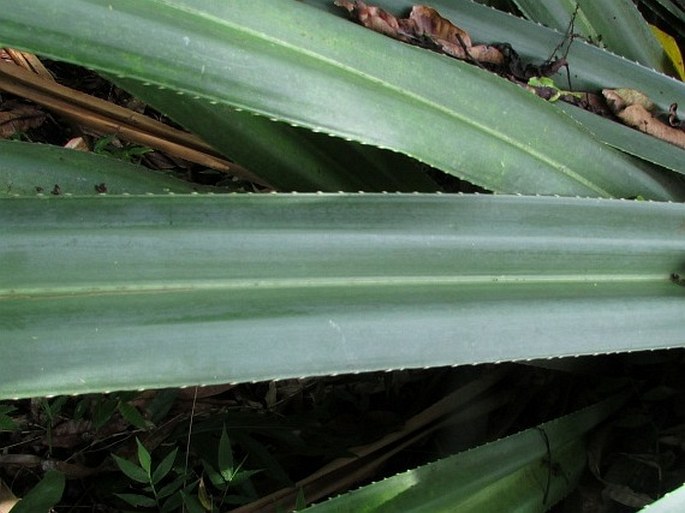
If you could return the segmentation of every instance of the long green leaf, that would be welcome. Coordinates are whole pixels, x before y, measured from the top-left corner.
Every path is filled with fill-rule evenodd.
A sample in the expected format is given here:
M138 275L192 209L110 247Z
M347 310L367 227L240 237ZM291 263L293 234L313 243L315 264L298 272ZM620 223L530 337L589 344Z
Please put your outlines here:
M38 193L49 194L54 191L61 194L92 195L97 193L96 187L111 194L188 193L195 191L208 191L213 188L185 182L167 175L114 159L53 146L0 140L0 196L33 196Z
M510 83L476 67L400 43L296 1L209 2L197 0L147 1L122 0L114 4L101 0L82 0L59 5L47 0L36 0L18 5L4 15L3 42L104 71L174 89L180 93L244 109L315 130L401 152L490 189L503 192L630 197L638 195L655 199L673 199L681 196L683 191L669 191L645 170L642 164L608 147L545 102ZM36 9L46 14L37 19Z
M627 58L659 71L670 71L668 58L649 28L647 23L631 0L548 0L543 2L531 0L515 0L516 5L530 19L556 29L562 33L566 33L576 12L573 28L575 33L589 38L597 44Z
M540 513L548 509L575 488L585 466L586 453L583 438L586 433L601 422L621 404L622 398L612 398L575 413L491 443L458 454L364 487L358 490L311 507L305 511L313 513L335 512L340 513L389 513L393 512L420 513L473 513L503 511L514 511L524 513Z
M6 198L0 202L0 352L0 398L267 379L395 368L449 365L683 346L681 318L685 289L669 280L671 273L685 271L685 238L681 236L685 205L620 201L525 197L401 195L312 195L49 198Z

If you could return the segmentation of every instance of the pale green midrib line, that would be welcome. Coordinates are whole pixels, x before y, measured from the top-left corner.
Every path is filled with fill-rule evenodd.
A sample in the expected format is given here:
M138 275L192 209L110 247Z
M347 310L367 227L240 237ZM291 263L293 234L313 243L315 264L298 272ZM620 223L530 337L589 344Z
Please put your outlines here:
M574 284L578 285L623 284L666 283L671 279L667 274L595 274L515 275L418 276L348 277L324 278L255 279L195 280L190 281L105 284L95 284L87 286L69 286L10 288L0 289L0 301L49 297L142 294L156 294L210 291L247 291L264 290L345 288L382 287L411 287L424 286L429 287L471 285L488 285L495 286L503 284L516 285Z
M245 27L231 23L216 17L191 8L171 4L165 0L152 0L166 7L205 19L211 22L280 46L301 54L372 82L380 85L396 94L410 98L430 108L455 119L511 146L529 155L601 195L612 196L609 192L586 179L563 164L515 140L503 133L469 119L425 97L405 89L394 86L385 80L368 74L317 53L304 49L279 39ZM241 105L247 110L258 113L267 117L273 117L272 113L256 110L252 107ZM369 144L353 134L341 135L329 134L344 138L348 137L360 143ZM306 124L301 121L297 121L283 117L281 121L294 123L307 128ZM225 100L212 96L203 95L208 99L227 104ZM186 91L187 94L196 95L197 91ZM165 86L161 82L157 85ZM387 148L397 151L395 148Z

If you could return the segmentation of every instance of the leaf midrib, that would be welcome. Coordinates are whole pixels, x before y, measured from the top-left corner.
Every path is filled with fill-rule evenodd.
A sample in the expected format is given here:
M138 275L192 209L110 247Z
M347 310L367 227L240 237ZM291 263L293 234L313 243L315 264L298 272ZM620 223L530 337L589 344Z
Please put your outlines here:
M579 274L550 274L546 275L498 274L451 276L430 275L424 276L389 276L309 278L196 280L163 282L153 281L147 283L138 281L113 284L91 284L83 286L30 287L24 288L0 289L0 301L45 298L56 299L69 296L113 296L135 294L159 294L223 290L228 291L250 290L311 289L382 287L417 287L464 286L484 285L488 286L523 285L580 285L665 283L668 277L661 273L637 274Z

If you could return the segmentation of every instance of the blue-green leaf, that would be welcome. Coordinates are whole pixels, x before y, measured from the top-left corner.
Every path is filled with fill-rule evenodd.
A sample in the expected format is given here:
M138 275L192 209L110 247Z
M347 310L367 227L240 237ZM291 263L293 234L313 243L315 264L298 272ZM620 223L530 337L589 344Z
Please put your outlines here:
M461 364L681 346L684 290L670 281L671 273L685 273L684 205L631 201L499 196L300 194L296 195L52 198L8 198L0 201L4 244L0 245L0 371L0 398L132 388L147 388L268 379L382 369Z

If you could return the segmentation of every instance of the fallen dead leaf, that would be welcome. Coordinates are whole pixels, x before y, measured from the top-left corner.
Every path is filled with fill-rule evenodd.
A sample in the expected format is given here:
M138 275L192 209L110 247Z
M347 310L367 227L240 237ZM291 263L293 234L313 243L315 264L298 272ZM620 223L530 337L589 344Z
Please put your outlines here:
M612 89L614 90L607 89L602 92L613 111L614 110L621 110L631 105L640 105L645 109L649 111L654 110L655 106L648 96L638 90L627 88Z
M9 513L19 500L5 484L4 482L0 480L0 513Z
M685 149L685 131L679 126L675 127L661 121L650 111L654 104L643 93L630 89L604 89L602 93L613 113L626 125L637 129L644 133L648 134Z
M458 59L476 61L474 62L500 65L504 63L504 56L497 48L487 45L473 45L470 35L439 14L435 9L421 5L413 7L407 21L400 20L400 24L405 27L405 31L411 33L416 38L426 38L431 41L443 52Z
M410 28L413 34L418 37L423 36L436 40L441 40L447 43L459 45L464 48L469 48L473 45L469 34L463 30L455 26L448 20L444 18L434 9L427 6L419 5L413 7L409 16L408 21L405 25Z
M36 107L30 105L13 102L6 102L0 112L0 138L8 139L18 133L25 132L33 128L37 128L46 120L46 114Z
M83 442L83 437L92 430L92 422L85 420L68 420L55 426L52 430L49 439L47 436L43 438L43 444L53 446L51 447L72 448Z
M403 32L396 17L384 10L377 7L367 6L364 2L360 1L336 0L334 5L347 9L352 16L355 16L362 25L375 31L403 41L409 41L408 37L404 36Z
M469 34L443 17L433 8L423 5L417 5L413 7L408 17L399 19L386 11L374 6L370 6L359 0L335 0L335 5L347 9L351 16L364 26L375 31L399 40L436 50L461 60L467 60L482 64L502 65L505 59L502 53L494 46L484 45L473 45Z
M90 150L88 144L82 136L78 136L80 137L75 137L69 140L64 146L66 148L84 152L89 152Z

